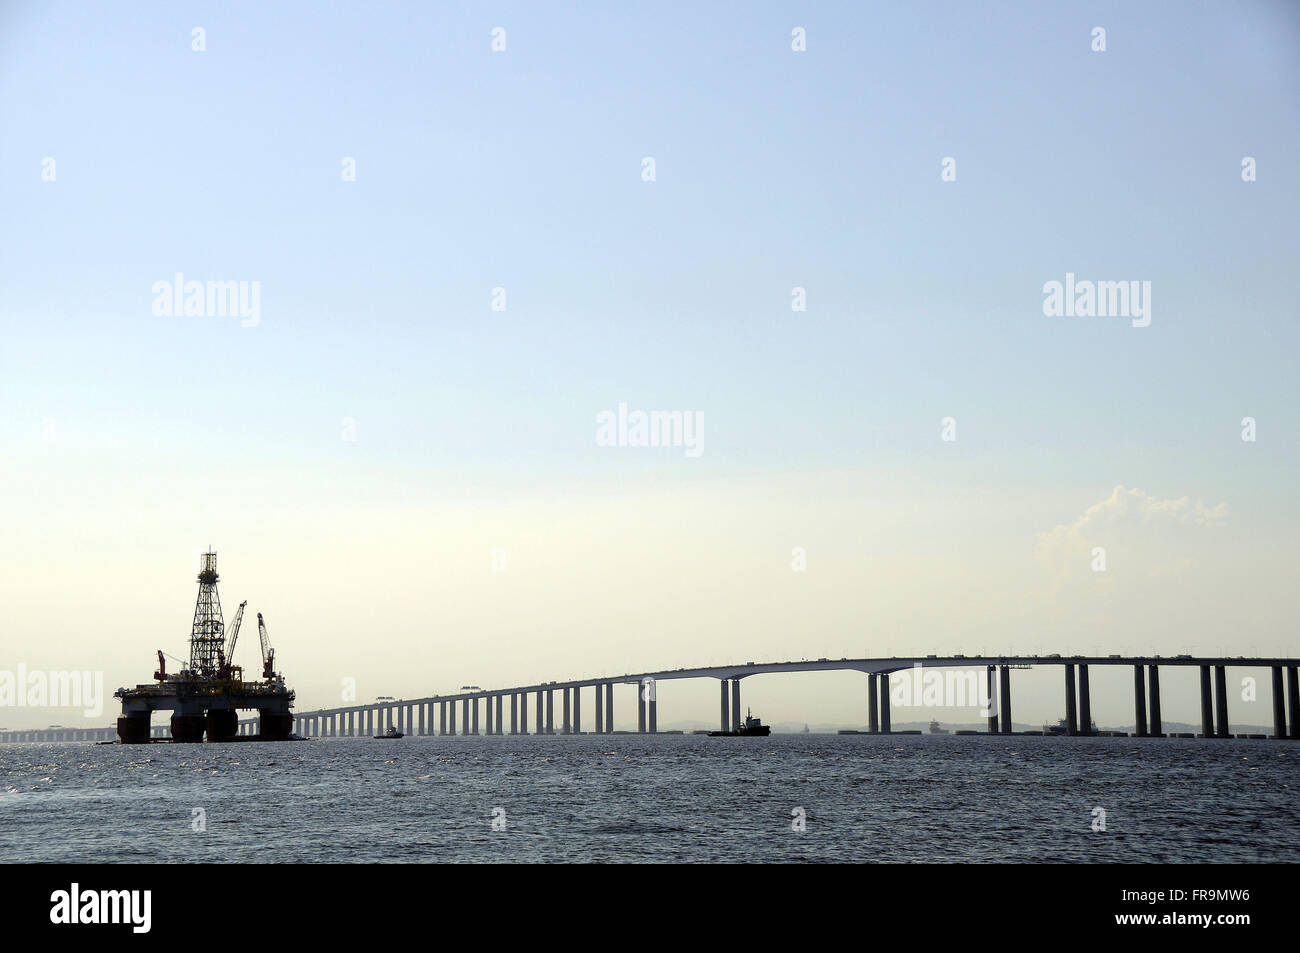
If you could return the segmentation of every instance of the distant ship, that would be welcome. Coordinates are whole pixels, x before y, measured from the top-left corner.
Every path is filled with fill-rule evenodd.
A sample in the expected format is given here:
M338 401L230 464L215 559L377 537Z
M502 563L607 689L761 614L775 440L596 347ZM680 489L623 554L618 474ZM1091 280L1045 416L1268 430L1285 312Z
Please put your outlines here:
M801 732L802 733L810 733L809 725L806 722Z
M738 730L732 731L711 731L707 733L711 737L754 736L769 736L771 731L770 726L763 725L759 719L752 716L752 710L748 710L746 718Z
M932 720L929 725L929 733L936 734L948 734L950 733L948 729L942 728L936 720Z
M404 737L404 733L399 730L394 726L390 726L383 735L374 736L375 740L384 739L399 739Z
M1067 734L1067 719L1061 718L1056 725L1050 726L1045 724L1042 729L1044 734L1057 735L1062 735ZM1090 727L1090 733L1096 734L1098 730L1095 722L1091 722Z

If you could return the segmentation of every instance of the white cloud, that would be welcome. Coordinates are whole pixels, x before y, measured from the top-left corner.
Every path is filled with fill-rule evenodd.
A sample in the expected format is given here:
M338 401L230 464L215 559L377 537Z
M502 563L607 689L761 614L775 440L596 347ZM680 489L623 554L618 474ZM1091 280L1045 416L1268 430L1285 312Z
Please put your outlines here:
M1117 485L1108 498L1091 506L1073 523L1058 525L1049 532L1037 534L1037 542L1040 553L1096 541L1121 529L1141 528L1144 535L1156 535L1162 528L1180 525L1213 526L1224 522L1228 515L1228 505L1222 502L1210 507L1201 499L1194 500L1186 496L1176 499L1161 499L1138 489Z

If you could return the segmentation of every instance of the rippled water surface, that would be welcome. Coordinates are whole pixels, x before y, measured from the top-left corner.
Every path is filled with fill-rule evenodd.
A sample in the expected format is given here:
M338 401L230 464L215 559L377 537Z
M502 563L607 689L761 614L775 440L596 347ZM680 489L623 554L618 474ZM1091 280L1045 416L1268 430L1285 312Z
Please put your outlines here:
M410 737L396 741L337 739L275 744L100 746L80 744L0 745L0 855L10 861L409 862L456 861L1129 861L1300 861L1300 820L1297 815L1300 744L1270 741L1012 737L779 735L764 739L618 735L563 737ZM1106 832L1092 831L1094 807L1105 809ZM206 813L206 831L191 830L195 807ZM796 808L807 818L804 833L792 831ZM493 830L493 814L504 812L505 830Z

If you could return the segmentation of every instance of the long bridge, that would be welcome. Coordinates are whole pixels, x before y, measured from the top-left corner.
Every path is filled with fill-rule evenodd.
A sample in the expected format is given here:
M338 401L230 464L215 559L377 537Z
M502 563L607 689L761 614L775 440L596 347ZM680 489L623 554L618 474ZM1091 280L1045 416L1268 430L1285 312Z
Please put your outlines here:
M719 729L736 730L741 722L741 681L756 675L824 671L856 671L867 675L868 733L891 733L890 675L915 668L986 669L988 733L1012 733L1011 672L1016 669L1052 665L1063 669L1065 735L1091 734L1090 668L1101 666L1132 667L1136 737L1164 737L1161 710L1160 668L1197 667L1200 675L1201 737L1231 737L1227 680L1228 667L1271 669L1274 739L1300 739L1300 659L1271 657L1054 656L931 656L755 662L697 668L684 668L490 689L475 688L414 699L384 699L362 704L294 713L294 730L302 736L329 737L370 736L391 727L413 735L583 734L582 702L584 692L591 692L595 734L614 734L615 685L634 687L638 734L658 732L658 683L686 679L716 679L720 682ZM52 729L0 733L0 741L106 741L115 738L114 728ZM259 732L256 717L239 721L238 735L253 736ZM169 737L168 728L157 726L151 730L155 740ZM556 723L556 695L561 701L560 723ZM530 732L529 707L536 712Z

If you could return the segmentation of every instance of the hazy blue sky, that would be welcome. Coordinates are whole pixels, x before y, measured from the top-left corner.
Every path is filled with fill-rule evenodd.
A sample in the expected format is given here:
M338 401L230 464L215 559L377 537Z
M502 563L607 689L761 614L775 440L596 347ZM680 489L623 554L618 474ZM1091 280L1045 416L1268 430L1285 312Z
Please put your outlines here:
M218 548L228 616L242 598L263 612L305 706L334 702L341 677L358 677L364 698L738 659L971 650L1294 652L1300 428L1296 385L1300 10L1295 4L765 4L380 4L4 4L0 9L0 532L1 666L103 668L112 686L148 677L156 647L183 656L200 550ZM770 720L864 720L859 677L747 681ZM704 452L596 445L596 414L619 406L702 414ZM1116 317L1045 317L1043 284L1078 278L1151 282L1151 326ZM189 280L260 282L260 318L156 316L152 286L180 272ZM662 705L661 720L714 717L716 684ZM1059 718L1055 685L1025 695L1017 719ZM1167 695L1166 717L1196 717L1192 691ZM1107 723L1133 718L1118 678ZM1092 547L1107 547L1107 573L1091 571ZM791 572L792 547L807 550L808 572ZM1258 441L1241 440L1244 416L1257 419ZM941 418L955 418L957 440L940 440ZM956 159L956 182L940 181L943 158ZM793 287L806 288L807 311L791 310ZM1242 182L1245 156L1257 160L1257 182ZM791 50L793 28L806 29L807 51Z

